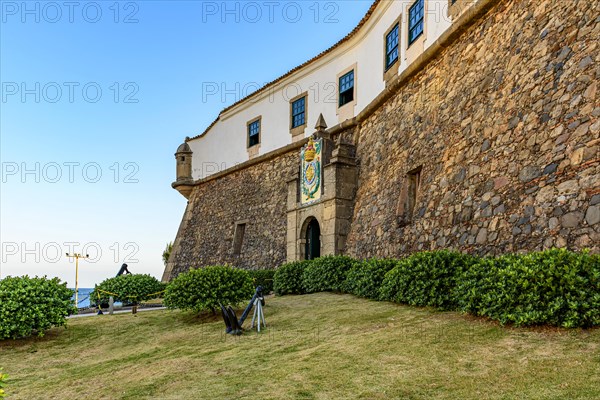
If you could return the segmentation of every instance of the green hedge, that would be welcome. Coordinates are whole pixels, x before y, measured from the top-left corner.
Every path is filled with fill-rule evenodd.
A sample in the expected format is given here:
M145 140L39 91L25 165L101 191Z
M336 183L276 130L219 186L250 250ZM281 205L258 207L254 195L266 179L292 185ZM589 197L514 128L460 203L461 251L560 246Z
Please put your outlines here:
M262 285L264 294L272 293L273 289L274 281L275 269L263 269L261 270L249 270L250 275L253 281L253 285L256 287Z
M569 328L578 327L590 327L600 325L600 256L586 253L576 253L561 249L555 249L524 255L511 255L494 258L485 258L463 275L458 289L460 309L475 315L485 316L499 321L503 324L514 324L518 326L546 324Z
M273 288L276 295L303 294L305 293L302 280L304 271L311 263L311 261L297 261L295 262L285 263L275 270Z
M570 328L600 326L600 255L592 255L586 252L579 253L556 249L522 255L510 255L482 258L451 251L420 252L399 260L381 260L373 259L361 262L342 256L323 257L315 260L284 264L275 272L274 283L276 295L299 294L326 291L345 292L372 299L386 300L417 306L429 306L444 310L462 311L491 318L503 324L513 324L519 326L545 324Z
M27 276L21 277L6 277L0 281L0 340L10 338L21 338L33 335L43 336L46 330L54 326L65 326L67 316L77 312L72 299L73 291L57 278L49 279L45 277L39 277L31 278Z
M458 302L456 290L462 274L478 260L474 257L456 252L444 251L422 252L416 253L398 262L397 266L387 273L380 289L380 299L418 306L430 306L445 310L455 310L458 306Z
M107 304L111 295L105 292L113 293L117 296L113 296L115 302L132 303L137 303L159 297L163 294L155 294L165 290L165 285L152 276L147 274L127 274L109 278L97 285L90 295L90 305Z
M306 293L310 293L326 291L342 292L343 290L347 272L359 262L348 256L326 256L312 260L303 272L302 279L303 288Z
M164 298L164 303L167 307L200 312L207 310L215 311L219 306L219 304L236 306L242 302L250 300L255 290L251 276L247 270L239 269L228 266L210 266L193 270L180 274L168 284Z
M3 374L2 368L0 368L0 399L2 399L6 397L6 394L4 390L8 376L7 374Z
M302 285L306 293L325 292L342 292L344 289L344 284L348 272L359 262L348 256L326 256L317 258L311 261L302 274Z
M381 285L387 272L393 268L398 264L398 260L390 259L371 259L356 264L353 268L348 271L346 280L344 283L344 292L353 294L357 296L371 299L378 300Z

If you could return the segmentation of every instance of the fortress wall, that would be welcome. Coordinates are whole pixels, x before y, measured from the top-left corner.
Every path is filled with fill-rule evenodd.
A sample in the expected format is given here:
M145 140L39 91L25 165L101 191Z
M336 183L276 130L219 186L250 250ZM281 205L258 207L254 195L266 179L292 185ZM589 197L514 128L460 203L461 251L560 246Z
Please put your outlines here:
M483 254L538 250L555 246L600 251L600 105L598 101L599 64L600 4L586 0L502 1L422 70L371 116L361 123L357 144L360 172L352 225L345 250L356 257L397 256L420 250L451 248ZM406 174L420 167L420 181L413 212L410 203L415 174Z
M298 151L294 150L271 159L234 172L213 180L209 180L194 187L175 244L164 281L193 267L228 263L235 266L250 269L272 268L286 261L287 201L287 182L290 176L297 174L298 162ZM246 223L239 256L234 254L234 239L236 224Z
M401 256L415 251L448 248L482 254L540 250L552 247L600 250L600 141L599 62L600 4L586 0L501 0L493 8L420 70L353 130L359 178L344 249L337 250L359 258ZM288 232L287 219L289 182L298 177L300 148L285 148L255 162L195 184L163 280L167 280L192 267L227 263L244 268L273 268L286 261ZM234 255L236 224L246 223L240 255Z

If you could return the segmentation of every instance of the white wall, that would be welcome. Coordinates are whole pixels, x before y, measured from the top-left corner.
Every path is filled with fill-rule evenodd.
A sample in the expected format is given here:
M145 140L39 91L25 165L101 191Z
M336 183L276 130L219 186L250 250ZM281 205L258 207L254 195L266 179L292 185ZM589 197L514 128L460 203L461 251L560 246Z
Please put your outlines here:
M193 179L199 179L248 160L247 143L247 122L262 115L260 156L292 143L290 132L290 99L303 92L308 92L307 105L307 125L304 136L312 135L318 116L322 112L329 127L337 125L341 120L337 114L337 96L338 74L355 64L356 106L349 117L357 115L386 88L383 77L384 67L384 47L385 35L402 13L399 75L409 66L404 57L408 40L407 18L408 10L415 0L383 0L367 22L352 38L330 53L320 58L253 98L241 103L221 114L216 124L204 135L189 142L193 155ZM426 27L425 49L435 42L451 24L447 11L449 0L426 0L425 22Z

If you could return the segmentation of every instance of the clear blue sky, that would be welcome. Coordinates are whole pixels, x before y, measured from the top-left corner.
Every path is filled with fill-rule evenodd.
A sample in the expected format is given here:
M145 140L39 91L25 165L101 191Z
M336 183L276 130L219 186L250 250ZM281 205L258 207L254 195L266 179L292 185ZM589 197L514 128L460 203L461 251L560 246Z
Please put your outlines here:
M185 137L201 133L223 108L237 100L235 93L206 96L202 88L213 82L230 90L256 82L268 82L334 44L354 28L373 1L165 1L29 2L1 0L0 77L2 88L0 103L0 154L2 169L0 192L0 240L2 245L1 276L26 274L56 276L74 286L74 264L63 255L66 251L88 252L94 262L81 261L79 287L89 287L115 274L124 260L134 273L148 273L160 278L163 270L161 255L166 243L174 239L187 201L169 186L175 177L174 151Z

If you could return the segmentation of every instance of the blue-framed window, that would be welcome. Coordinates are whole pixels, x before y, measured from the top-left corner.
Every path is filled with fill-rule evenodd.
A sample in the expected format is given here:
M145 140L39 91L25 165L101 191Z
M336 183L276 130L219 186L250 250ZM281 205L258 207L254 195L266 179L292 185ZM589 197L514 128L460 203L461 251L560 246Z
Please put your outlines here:
M354 100L354 69L339 78L339 105L340 107Z
M387 34L386 39L386 69L390 68L398 59L399 39L399 24L396 24L392 30Z
M422 35L424 31L424 0L416 0L414 4L410 7L409 12L409 34L408 39L409 45L413 43L416 39Z
M255 121L248 124L248 147L251 147L260 143L260 119Z
M306 113L306 98L305 96L292 102L292 128L294 128L305 125Z

